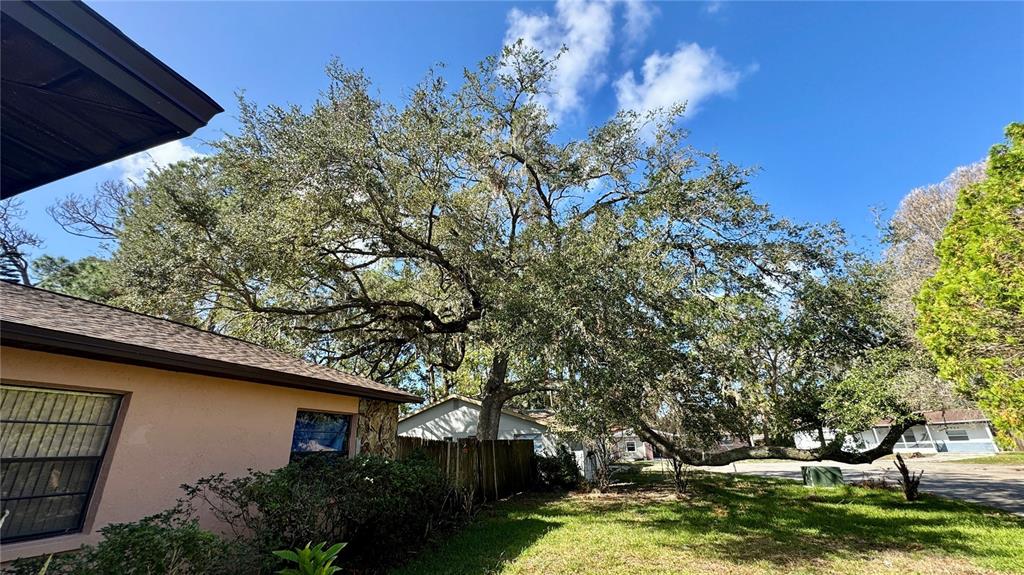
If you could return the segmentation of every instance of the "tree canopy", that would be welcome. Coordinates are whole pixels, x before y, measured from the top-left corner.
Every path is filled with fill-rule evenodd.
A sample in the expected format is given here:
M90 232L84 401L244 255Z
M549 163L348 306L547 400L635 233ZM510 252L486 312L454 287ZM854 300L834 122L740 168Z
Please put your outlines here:
M963 187L957 197L956 208L938 246L939 265L935 275L924 284L917 298L920 337L939 367L942 376L954 382L985 409L1004 439L1024 449L1024 124L1011 124L1006 131L1007 142L993 147L989 155L985 180Z
M880 450L890 449L901 432L916 420L902 389L856 386L856 378L897 363L905 344L884 305L884 271L850 251L837 225L799 225L776 216L750 193L751 171L690 146L679 124L684 106L642 114L623 111L576 139L559 132L540 102L555 62L520 44L466 72L457 87L433 71L397 105L375 96L368 78L335 62L327 68L328 86L311 107L262 105L240 98L240 129L214 144L214 153L150 173L142 186L103 188L98 200L72 198L52 210L60 225L75 233L117 240L111 269L116 303L269 345L323 363L416 389L440 377L449 389L475 389L483 401L478 436L494 438L502 405L541 392L554 397L564 422L578 429L630 426L686 462L723 463L747 457L838 458L853 461L873 455L847 452L839 441L806 452L792 448L793 432L853 426L842 414L890 418L895 424ZM724 434L742 438L750 446L710 457L708 450Z
M41 248L43 243L41 238L25 229L19 221L26 216L21 201L13 197L0 201L0 280L32 285L30 274L31 265L30 254L31 250Z
M115 282L109 261L95 256L88 256L75 261L59 256L53 256L44 254L32 261L31 266L34 275L39 278L36 285L38 287L101 303L109 302L117 296Z

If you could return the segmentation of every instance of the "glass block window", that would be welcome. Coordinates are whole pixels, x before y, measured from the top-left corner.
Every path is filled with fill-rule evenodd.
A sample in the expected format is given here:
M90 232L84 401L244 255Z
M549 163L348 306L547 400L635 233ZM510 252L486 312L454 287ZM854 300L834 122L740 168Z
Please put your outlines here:
M0 480L0 514L6 514L0 535L3 542L38 538L80 531L120 403L118 395L64 391L4 385L0 386Z
M298 411L296 418L291 450L293 460L310 453L325 452L347 456L349 449L349 434L351 422L351 415L337 414L307 411Z

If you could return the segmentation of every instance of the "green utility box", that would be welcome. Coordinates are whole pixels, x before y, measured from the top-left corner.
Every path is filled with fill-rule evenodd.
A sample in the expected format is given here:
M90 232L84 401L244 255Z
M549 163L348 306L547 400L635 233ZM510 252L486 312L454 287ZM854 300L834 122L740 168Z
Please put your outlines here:
M841 467L813 466L803 466L801 468L804 486L823 487L836 487L844 485Z

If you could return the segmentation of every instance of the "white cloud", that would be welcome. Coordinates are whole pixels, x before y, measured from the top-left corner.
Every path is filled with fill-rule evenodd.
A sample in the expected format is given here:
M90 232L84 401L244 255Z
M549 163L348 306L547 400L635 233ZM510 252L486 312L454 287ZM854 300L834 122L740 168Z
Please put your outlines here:
M643 41L656 13L657 9L654 5L645 0L625 0L625 19L624 28L626 39L624 56L628 57Z
M709 14L715 14L719 12L723 6L723 0L711 0L704 5L704 11Z
M694 115L702 103L710 97L734 90L743 75L718 56L713 48L705 50L695 43L682 45L672 54L653 53L645 59L642 68L642 80L638 82L632 70L627 72L616 81L615 86L619 108L641 112L645 112L658 108L667 108L683 102L687 102L687 116Z
M202 156L204 155L184 144L178 139L135 154L107 163L106 167L121 170L121 179L127 182L142 183L145 179L148 171L152 169L161 168L173 163Z
M607 0L557 0L554 15L543 13L527 13L514 8L509 12L505 43L511 44L520 39L527 45L540 50L550 57L556 55L563 45L568 49L558 59L549 89L552 93L541 100L555 119L582 106L582 95L598 88L608 80L603 68L612 43L613 31L612 3Z

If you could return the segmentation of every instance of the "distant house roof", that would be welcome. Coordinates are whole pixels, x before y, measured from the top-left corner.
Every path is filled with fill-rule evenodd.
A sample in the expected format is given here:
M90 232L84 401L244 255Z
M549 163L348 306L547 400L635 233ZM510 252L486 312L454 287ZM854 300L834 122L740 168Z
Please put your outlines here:
M255 382L265 384L373 398L399 402L420 402L421 398L401 390L328 367L316 365L290 355L238 339L217 334L179 323L22 285L0 282L0 343L8 346Z
M191 134L223 110L214 100L133 41L83 2L49 2L26 0L7 0L0 2L2 47L0 58L2 124L0 146L3 150L0 166L0 196L6 198L40 185ZM172 34L187 34L187 30L173 30Z
M400 418L401 422L452 401L461 401L479 407L483 404L477 399L462 395L454 394L426 405L419 409ZM550 427L550 422L539 419L518 411L506 408L502 410L502 414L521 419L542 426L546 428Z
M553 430L563 428L559 420L555 410L548 408L542 409L531 409L519 410L516 412L524 416Z
M929 411L921 413L927 424L947 424L977 422L984 422L990 420L982 411L975 409L950 409L946 410ZM890 425L891 420L883 420L875 425L884 426Z

